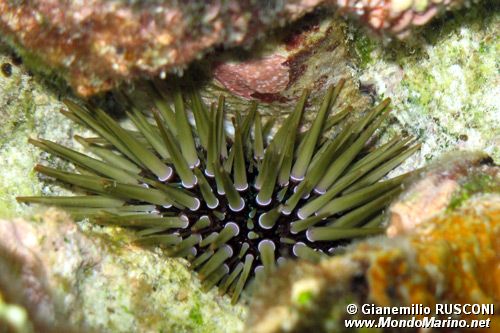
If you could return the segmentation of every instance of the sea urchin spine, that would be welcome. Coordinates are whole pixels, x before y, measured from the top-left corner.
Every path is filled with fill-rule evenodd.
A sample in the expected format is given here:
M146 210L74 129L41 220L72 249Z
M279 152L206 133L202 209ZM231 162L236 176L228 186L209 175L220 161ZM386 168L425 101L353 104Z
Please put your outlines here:
M196 125L189 124L185 100L179 91L173 93L173 108L156 92L152 95L157 108L154 112L154 123L133 106L129 115L137 130L126 130L102 110L84 108L70 101L65 102L69 110L62 112L69 118L91 129L98 134L98 138L75 138L88 151L101 159L96 159L47 140L29 140L35 145L74 164L77 172L68 172L39 165L34 170L86 191L87 195L68 197L18 197L19 201L63 206L77 218L85 218L102 225L110 224L137 229L137 244L162 246L169 255L188 258L207 289L217 285L223 293L230 293L235 303L252 275L272 272L285 258L296 257L315 260L331 252L340 241L381 232L382 212L392 198L401 191L401 184L407 175L383 181L378 181L419 148L409 139L397 138L375 149L368 149L367 142L388 116L389 100L385 100L358 120L345 121L342 129L334 136L329 134L331 129L350 113L350 106L327 119L343 85L343 81L328 89L314 121L308 130L300 132L301 118L309 93L304 92L293 111L269 141L270 123L263 124L256 104L251 104L245 116L235 113L233 135L226 131L224 97L207 108L195 92L187 100Z

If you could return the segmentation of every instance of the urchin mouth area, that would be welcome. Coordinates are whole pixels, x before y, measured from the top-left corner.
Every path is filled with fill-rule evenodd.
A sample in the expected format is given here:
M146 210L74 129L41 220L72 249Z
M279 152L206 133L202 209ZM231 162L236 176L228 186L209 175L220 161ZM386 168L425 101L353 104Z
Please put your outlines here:
M367 144L388 116L389 100L385 100L358 119L345 121L352 109L348 107L327 118L344 84L343 80L328 90L309 129L300 132L301 119L309 93L304 92L293 111L271 139L267 140L272 120L264 125L255 103L251 104L244 118L236 111L231 132L224 127L225 106L223 97L207 108L195 92L185 99L179 91L174 92L171 106L157 90L150 91L156 108L153 112L154 122L132 105L129 115L136 129L126 130L102 110L85 108L66 100L69 111L62 111L70 119L86 126L98 134L96 138L75 137L96 159L47 140L29 140L33 145L75 164L77 172L68 172L38 165L35 170L84 191L87 195L68 197L18 197L19 201L62 206L77 218L87 218L93 223L133 228L137 231L136 243L145 246L162 246L168 255L187 258L198 272L206 290L217 285L223 293L230 293L235 303L252 277L270 273L288 258L295 257L315 261L333 252L336 247L352 239L382 232L383 211L393 197L401 191L401 185L408 174L381 181L384 176L418 149L411 138L397 137L375 149ZM194 126L189 123L186 102L195 122ZM343 126L333 135L328 133L342 121Z
M244 203L243 208L239 210L232 209L224 195L217 195L219 205L216 207L209 207L206 203L202 203L198 210L190 212L180 210L177 212L186 214L193 226L201 215L206 216L212 221L208 227L199 231L203 238L214 232L219 233L228 224L234 225L238 226L238 233L226 243L234 248L240 248L243 243L250 245L248 252L259 259L258 247L258 243L263 240L268 240L276 244L277 256L287 258L293 256L292 245L288 242L282 242L283 239L290 239L293 237L297 241L303 242L316 249L320 249L327 252L334 244L313 244L306 239L305 235L296 236L291 234L290 227L290 217L280 214L277 219L273 221L272 225L262 225L262 217L269 213L269 207L277 207L282 203L276 198L271 199L271 203L266 206L259 205L257 198L259 191L254 188L249 186L246 190L240 191L241 199ZM181 236L187 236L192 230L178 230ZM207 179L213 188L216 188L215 179ZM193 191L197 196L201 196L198 189ZM249 175L250 183L255 177L255 175ZM254 237L249 238L248 234L252 232ZM277 191L284 189L277 186ZM288 199L289 195L283 198L283 200ZM291 213L294 217L296 212Z

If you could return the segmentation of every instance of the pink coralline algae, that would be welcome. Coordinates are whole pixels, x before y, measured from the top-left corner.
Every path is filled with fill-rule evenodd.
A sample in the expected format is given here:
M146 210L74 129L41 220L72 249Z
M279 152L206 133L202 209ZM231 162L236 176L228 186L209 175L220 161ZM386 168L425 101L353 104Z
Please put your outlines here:
M427 23L440 12L459 7L472 2L468 0L334 0L333 2L340 8L341 12L357 17L362 22L374 31L389 33L400 38L405 38L410 34L411 28L425 25Z
M226 88L232 93L248 99L258 96L276 94L286 89L290 79L289 70L288 66L285 64L286 58L280 55L273 55L265 58L238 63L223 63L215 67L214 72L214 77Z

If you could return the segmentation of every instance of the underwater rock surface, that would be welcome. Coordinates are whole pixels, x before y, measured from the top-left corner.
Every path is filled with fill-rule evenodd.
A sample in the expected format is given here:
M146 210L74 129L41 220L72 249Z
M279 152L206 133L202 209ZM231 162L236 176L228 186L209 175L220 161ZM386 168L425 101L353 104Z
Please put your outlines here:
M444 154L437 161L426 167L424 172L419 176L419 180L410 185L403 195L390 207L390 223L386 232L389 237L394 237L411 233L420 225L432 218L444 215L460 207L470 199L477 195L488 193L500 194L500 168L494 166L490 157L484 153L476 151L464 151Z
M381 0L377 1L369 0L336 0L337 5L341 13L348 13L355 17L374 31L378 33L384 32L392 34L402 39L409 36L413 28L425 25L432 19L439 14L449 10L459 8L463 6L471 6L479 1L459 0L397 0L387 1Z
M424 161L431 160L444 152L459 149L482 149L493 157L496 163L500 163L500 130L498 124L500 117L500 82L498 71L500 64L499 52L500 46L499 28L500 24L500 6L494 1L483 3L470 9L451 13L441 20L435 22L405 43L392 43L383 47L378 41L359 34L352 35L354 50L360 58L359 78L362 86L375 90L379 98L390 97L399 110L394 114L401 125L395 125L420 137L423 142L420 159Z
M313 10L318 6L340 8L340 12L352 14L376 31L384 30L401 35L408 34L408 28L425 24L438 13L446 9L472 3L467 0L402 0L394 1L348 0L226 1L142 1L98 0L81 2L69 1L39 0L27 2L16 2L0 0L0 30L6 39L13 45L41 71L44 66L49 66L60 72L80 95L86 96L112 88L121 81L141 77L152 77L164 74L169 71L182 69L186 65L216 47L232 47L238 45L247 45L267 31L294 20Z
M156 76L175 68L179 69L216 46L227 47L249 43L261 35L265 30L295 19L314 8L321 0L295 0L283 2L263 1L142 1L96 0L89 2L65 2L46 0L16 3L2 0L0 4L0 29L12 43L20 46L26 54L35 55L39 61L65 72L65 76L78 93L85 96L112 88L119 81L144 76Z
M0 283L6 298L25 307L36 330L45 329L57 331L54 327L77 327L82 331L113 332L149 331L184 332L241 332L244 307L230 305L229 299L218 296L215 291L201 293L198 280L192 278L186 262L165 257L161 251L149 251L139 247L129 245L131 235L119 230L111 237L86 224L76 225L66 214L50 209L41 215L35 215L31 222L22 219L0 220L0 269L2 276ZM11 285L5 289L6 283Z

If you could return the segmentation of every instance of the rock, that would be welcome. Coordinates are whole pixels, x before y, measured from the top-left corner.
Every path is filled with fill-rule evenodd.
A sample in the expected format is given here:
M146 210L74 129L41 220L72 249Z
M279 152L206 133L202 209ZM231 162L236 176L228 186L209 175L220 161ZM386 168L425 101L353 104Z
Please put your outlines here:
M208 332L236 332L241 330L244 309L239 306L231 306L228 298L217 296L215 291L207 293L201 292L198 280L193 279L186 262L166 257L159 251L151 251L130 245L131 235L119 230L111 237L88 225L77 225L65 214L52 209L30 221L21 219L0 220L0 268L1 272L0 288L7 297L24 306L37 331L78 328L85 331L120 332L143 331Z
M2 120L0 127L0 168L2 172L0 179L0 217L7 217L17 216L27 213L26 209L18 206L15 202L16 193L40 193L40 191L47 191L51 186L47 184L43 185L39 182L35 174L30 171L40 156L39 152L27 145L27 139L31 136L46 136L71 144L72 140L71 135L73 128L71 122L65 121L64 117L58 111L64 106L58 99L58 95L66 95L65 91L60 89L54 91L31 74L19 60L8 52L4 45L0 44L0 64L11 64L11 76L0 75L0 116Z
M113 88L119 83L140 77L164 76L167 71L180 71L188 64L216 47L226 48L241 45L249 45L267 31L297 19L319 6L340 8L342 12L353 13L369 26L378 31L385 30L400 34L406 33L411 26L424 24L440 11L451 6L471 2L465 0L443 1L412 0L388 1L381 4L365 0L348 1L339 0L237 1L157 1L153 2L143 1L125 2L117 0L97 0L90 2L61 2L50 0L39 0L28 3L13 3L4 0L0 2L0 29L4 38L17 47L18 51L40 71L46 71L46 66L50 67L66 78L80 96L87 96Z
M408 37L415 27L423 26L440 13L449 10L465 6L469 6L478 1L458 0L405 0L383 1L361 0L335 0L341 12L348 13L357 18L374 31L378 33L389 33L402 39Z
M360 79L362 87L369 87L375 91L378 96L390 97L397 110L394 114L400 124L395 126L397 131L403 129L420 137L423 144L420 152L407 165L420 165L439 156L444 152L459 150L485 150L498 164L500 160L500 132L497 127L500 117L500 82L498 78L498 26L500 22L500 12L494 3L485 2L468 9L454 12L433 23L404 43L395 42L382 46L377 40L369 39L363 35L355 34L353 40L355 51L361 59Z
M32 3L12 4L7 1L0 1L0 29L8 40L23 48L22 53L32 56L43 63L63 72L70 83L78 93L85 96L114 87L120 81L145 76L157 76L175 68L180 69L216 46L230 47L243 44L247 45L266 30L295 19L312 10L320 1L310 1L296 0L278 3L257 1L203 2L192 0L180 2L174 1L150 2L142 1L130 2L102 0L86 3L39 0Z
M500 179L499 168L491 167L491 158L484 153L476 152L462 152L454 154L450 153L442 155L438 162L432 164L418 176L419 180L410 186L399 200L390 207L390 224L387 229L387 236L393 237L411 232L427 220L445 213L450 210L458 208L462 203L477 193L500 192Z

